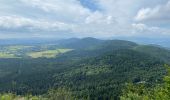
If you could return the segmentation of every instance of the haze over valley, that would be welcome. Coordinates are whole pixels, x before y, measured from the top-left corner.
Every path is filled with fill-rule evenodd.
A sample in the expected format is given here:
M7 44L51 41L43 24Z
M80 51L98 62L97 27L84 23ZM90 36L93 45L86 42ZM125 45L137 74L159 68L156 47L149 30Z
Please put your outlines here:
M61 0L18 0L14 1L10 0L0 0L0 100L170 100L170 17L170 0L156 0L152 1L144 0Z

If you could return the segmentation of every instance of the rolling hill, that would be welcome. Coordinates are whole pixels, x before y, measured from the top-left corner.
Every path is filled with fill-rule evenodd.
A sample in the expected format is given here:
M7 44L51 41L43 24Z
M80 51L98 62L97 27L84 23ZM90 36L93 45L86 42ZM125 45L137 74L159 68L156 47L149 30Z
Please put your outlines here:
M7 92L11 91L21 95L25 94L30 93L34 95L42 95L46 93L50 88L57 89L61 88L65 88L70 91L73 97L79 99L86 99L90 98L90 100L97 99L113 99L118 100L122 89L126 82L130 82L137 83L143 81L152 86L156 83L161 83L163 75L165 75L166 71L163 65L169 61L170 51L164 48L151 45L140 45L133 42L121 40L101 40L93 38L86 38L82 39L72 38L73 39L61 40L55 44L47 46L43 47L45 45L38 45L30 48L26 50L21 49L23 56L20 58L12 58L0 59L0 92ZM23 55L29 52L35 53L38 52L44 52L44 50L55 50L64 48L66 49L72 49L72 51L66 52L59 55L52 58L45 57L41 57L31 58Z

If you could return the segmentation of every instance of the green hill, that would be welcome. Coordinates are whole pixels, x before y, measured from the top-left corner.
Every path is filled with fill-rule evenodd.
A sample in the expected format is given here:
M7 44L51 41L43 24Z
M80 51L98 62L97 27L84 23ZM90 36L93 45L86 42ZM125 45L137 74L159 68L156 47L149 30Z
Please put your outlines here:
M56 44L51 45L51 44L45 46L41 44L29 48L21 49L23 55L19 58L0 59L0 93L9 92L15 93L19 95L25 95L29 94L41 96L47 95L45 98L48 97L48 92L50 88L51 89L62 91L62 89L66 89L66 94L69 90L71 97L79 99L91 100L95 99L102 100L108 100L113 99L118 100L121 93L121 91L124 87L125 83L130 82L136 83L145 82L150 86L157 84L162 82L162 78L166 72L163 66L168 61L169 53L170 51L163 48L154 46L146 45L140 45L133 42L120 40L100 40L92 38L86 38L84 39L71 39L65 42L60 41ZM67 52L62 53L56 57L50 58L31 58L24 55L31 52L33 53L41 52L41 55L44 50L51 51L55 50L58 49L74 49L74 50ZM61 42L61 44L57 44Z
M140 45L133 48L133 49L140 52L148 54L157 58L159 58L164 61L168 63L169 63L170 59L170 50L166 49L162 47L155 46L149 45Z

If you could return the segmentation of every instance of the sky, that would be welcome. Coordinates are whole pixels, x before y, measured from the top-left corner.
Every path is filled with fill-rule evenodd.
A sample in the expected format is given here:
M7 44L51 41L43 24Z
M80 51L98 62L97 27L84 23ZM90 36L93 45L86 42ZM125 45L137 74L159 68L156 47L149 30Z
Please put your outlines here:
M0 0L0 38L27 38L36 37L51 38L82 37L110 38L113 37L140 37L159 38L157 37L166 38L170 38L170 0Z

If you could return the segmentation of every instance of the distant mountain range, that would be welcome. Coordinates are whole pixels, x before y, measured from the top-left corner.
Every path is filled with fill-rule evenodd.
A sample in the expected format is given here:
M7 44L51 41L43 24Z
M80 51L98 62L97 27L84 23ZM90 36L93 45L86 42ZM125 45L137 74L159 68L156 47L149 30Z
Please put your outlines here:
M135 37L118 37L118 39L127 40L142 44L147 44L160 45L161 46L170 48L170 43L169 45L170 41L170 38L166 37L168 38L164 37L166 38L160 38L162 37L158 38L149 38ZM116 38L111 38L114 39Z
M51 43L55 43L60 42L61 44L61 41L65 43L72 41L72 42L75 41L75 42L79 40L81 40L81 38L76 38L62 39L56 38L58 39L54 38L29 38L17 39L13 38L15 39L0 39L0 45L5 45L9 44L7 45L22 44L38 44ZM170 48L170 39L168 38L148 38L132 37L117 37L113 38L109 38L112 40L116 40L115 39L119 40L123 40L132 41L140 44L144 44L159 45L165 47L166 47ZM87 39L89 38L85 38L83 39ZM89 39L91 38L90 36ZM107 39L102 39L105 40Z
M166 73L165 68L162 66L165 64L170 64L170 50L158 45L153 44L151 45L141 44L125 40L102 40L94 38L88 37L83 39L76 38L56 40L42 39L36 40L32 39L24 40L24 39L15 41L13 40L7 41L3 43L1 41L0 52L0 56L5 57L0 59L0 92L15 92L18 94L26 94L31 93L34 95L44 95L50 89L57 89L57 91L62 92L62 88L69 90L73 97L79 100L103 100L104 97L107 100L119 100L122 90L127 82L137 83L144 82L149 86L153 86L157 83L161 83L163 75ZM51 55L56 53L56 50L58 55L54 55L51 59L43 55ZM34 56L39 56L37 57L26 57L30 53ZM17 56L12 58L7 58L10 56ZM5 56L4 51L7 52Z

